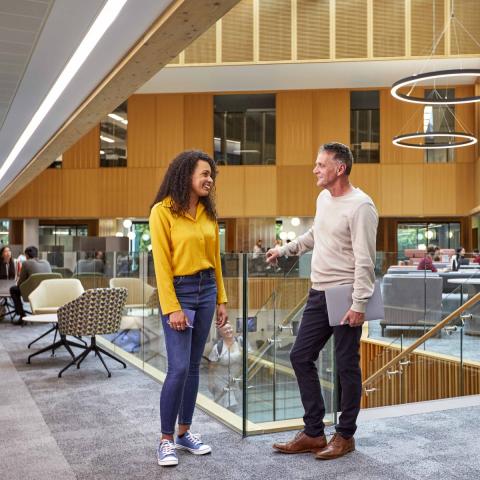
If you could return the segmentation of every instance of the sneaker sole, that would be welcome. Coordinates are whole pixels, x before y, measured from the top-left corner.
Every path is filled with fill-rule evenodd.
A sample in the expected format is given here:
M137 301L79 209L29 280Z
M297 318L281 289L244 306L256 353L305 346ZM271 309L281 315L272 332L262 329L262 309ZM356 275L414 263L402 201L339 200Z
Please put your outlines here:
M158 465L163 466L174 466L178 465L178 459L175 460L171 459L173 460L165 460L167 461L158 460Z
M176 443L176 448L179 450L184 450L189 452L195 455L203 455L211 453L211 448L210 448L207 450L200 451L187 447L177 444Z

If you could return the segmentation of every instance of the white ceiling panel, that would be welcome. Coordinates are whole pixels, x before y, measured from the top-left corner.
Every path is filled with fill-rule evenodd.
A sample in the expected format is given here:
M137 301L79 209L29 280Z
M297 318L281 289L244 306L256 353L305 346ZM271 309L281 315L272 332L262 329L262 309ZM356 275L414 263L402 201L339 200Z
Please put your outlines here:
M51 2L47 0L43 2L27 0L0 0L0 14L6 14L37 18L43 18L46 13Z
M22 79L3 125L0 129L0 162L6 158L42 101L83 38L104 4L105 0L56 0L52 5ZM141 8L138 8L140 0L128 0L117 18L107 31L62 95L21 152L12 166L0 181L0 191L8 185L72 114L99 83L125 55L152 24L174 0L141 0ZM4 77L6 84L11 85L11 77ZM5 39L0 36L0 47ZM3 74L0 70L0 88Z
M10 105L15 95L29 61L39 35L53 1L41 2L26 0L0 0L0 92L2 102L7 102L7 108L0 108L0 127L2 126Z

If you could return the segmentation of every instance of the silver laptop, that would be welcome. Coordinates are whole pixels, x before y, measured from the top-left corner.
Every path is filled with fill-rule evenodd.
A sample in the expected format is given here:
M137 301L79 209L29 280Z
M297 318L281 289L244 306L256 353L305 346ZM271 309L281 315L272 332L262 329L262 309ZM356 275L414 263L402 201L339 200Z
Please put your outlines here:
M339 326L347 311L351 308L352 304L353 284L346 284L327 288L325 292L327 308L330 326ZM368 301L365 314L365 321L384 319L384 308L380 285L380 281L378 279L375 283L373 295Z

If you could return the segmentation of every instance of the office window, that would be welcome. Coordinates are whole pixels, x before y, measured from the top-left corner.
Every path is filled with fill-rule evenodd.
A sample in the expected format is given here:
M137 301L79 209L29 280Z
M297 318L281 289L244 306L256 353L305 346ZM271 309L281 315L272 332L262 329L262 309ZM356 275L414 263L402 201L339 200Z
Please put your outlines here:
M9 243L9 235L10 221L8 220L2 220L4 219L0 220L0 248L2 244L3 245L8 245Z
M100 167L127 167L127 126L128 122L127 115L127 102L124 102L111 113L102 119L100 126Z
M452 223L439 223L418 223L414 224L402 223L398 224L397 231L397 249L400 257L402 257L405 249L425 249L430 245L437 246L441 248L457 248L461 245L460 232L460 223L456 222Z
M439 132L444 132L455 131L455 105L437 105L439 106L426 105L424 108L424 132L426 133L434 131ZM455 161L455 149L432 149L430 150L425 150L425 163L450 163ZM455 98L455 89L426 89L424 94L426 99ZM426 144L445 143L448 137L428 137L424 140Z
M379 151L380 133L380 122L379 95L379 91L351 91L350 96L351 120L351 146L355 163L379 163L380 159Z
M220 165L250 165L275 164L276 147L275 122L275 94L259 94L257 95L223 95L214 97L214 147L215 161Z

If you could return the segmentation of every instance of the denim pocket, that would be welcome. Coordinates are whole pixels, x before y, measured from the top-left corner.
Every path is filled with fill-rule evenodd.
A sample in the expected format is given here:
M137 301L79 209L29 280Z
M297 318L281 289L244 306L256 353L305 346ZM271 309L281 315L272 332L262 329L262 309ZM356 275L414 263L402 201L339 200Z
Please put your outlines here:
M180 286L183 283L185 276L177 276L173 278L173 283L174 287Z

